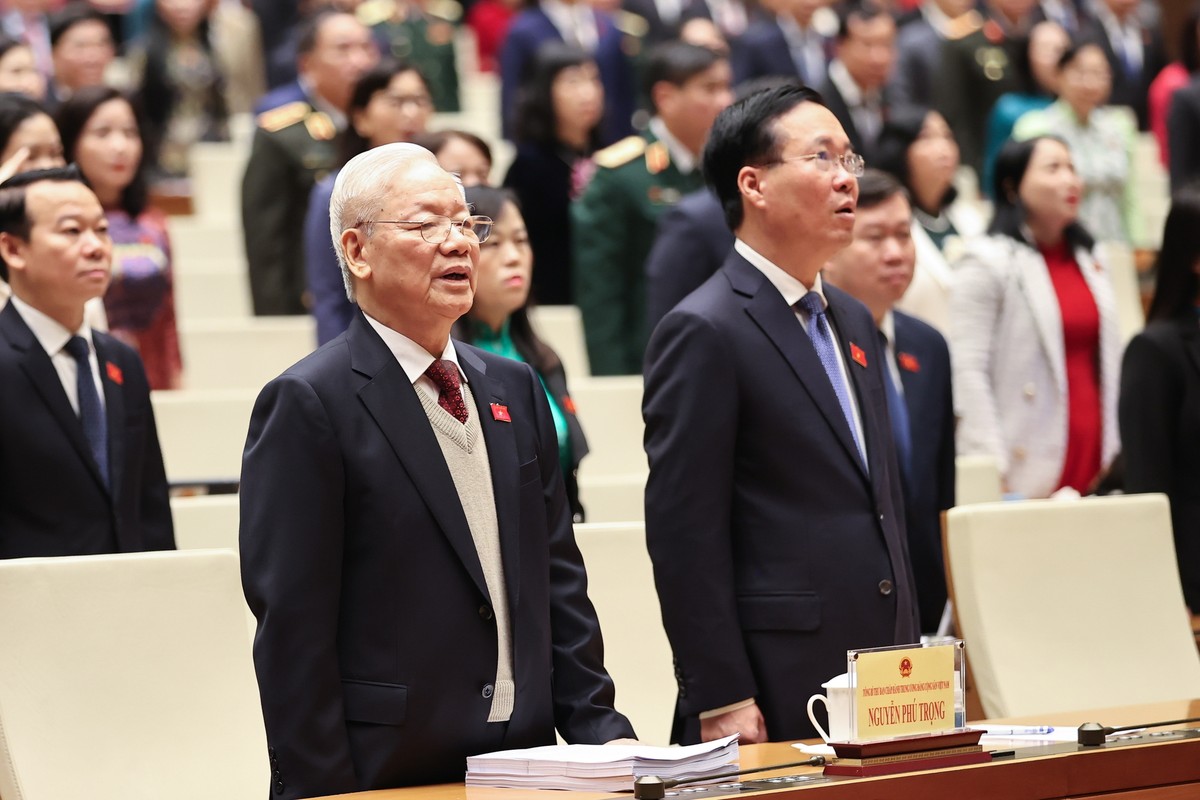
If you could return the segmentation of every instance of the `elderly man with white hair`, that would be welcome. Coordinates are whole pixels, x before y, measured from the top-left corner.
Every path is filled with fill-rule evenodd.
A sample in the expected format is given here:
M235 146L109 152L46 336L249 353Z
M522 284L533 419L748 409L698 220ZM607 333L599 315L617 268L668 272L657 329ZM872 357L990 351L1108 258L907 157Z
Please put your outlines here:
M245 451L241 489L241 550L244 591L258 622L254 653L267 731L273 796L299 798L462 779L468 754L554 743L556 728L568 742L597 743L634 735L628 721L613 708L614 688L603 666L600 633L571 526L551 413L536 375L529 367L450 340L451 324L472 306L480 244L490 233L491 219L471 215L458 182L421 147L399 143L370 150L349 162L338 176L331 203L331 232L350 296L361 309L346 332L268 383L256 402Z

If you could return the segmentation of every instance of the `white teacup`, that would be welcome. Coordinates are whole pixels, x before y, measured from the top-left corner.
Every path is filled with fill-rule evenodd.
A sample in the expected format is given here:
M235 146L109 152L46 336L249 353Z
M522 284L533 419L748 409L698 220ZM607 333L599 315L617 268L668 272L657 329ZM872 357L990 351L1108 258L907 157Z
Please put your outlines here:
M821 685L827 695L815 694L809 698L807 705L808 717L824 741L847 741L851 736L850 731L851 725L850 714L852 690L848 673L844 673L829 680ZM819 701L825 704L829 720L829 728L828 733L818 722L814 713L814 704Z

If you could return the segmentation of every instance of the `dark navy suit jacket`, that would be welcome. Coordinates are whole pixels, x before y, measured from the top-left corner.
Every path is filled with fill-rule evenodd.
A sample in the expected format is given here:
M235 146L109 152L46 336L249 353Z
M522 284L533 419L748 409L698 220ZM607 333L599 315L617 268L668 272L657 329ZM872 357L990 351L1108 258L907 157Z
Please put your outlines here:
M954 505L955 489L955 466L954 419L949 352L945 340L935 329L918 319L898 311L893 311L895 326L895 349L909 420L912 444L911 471L903 476L907 529L923 632L936 632L947 596L942 551L940 513Z
M556 728L568 742L597 743L634 734L626 719L612 709L614 687L602 665L602 646L566 499L553 420L543 387L530 367L456 342L456 349L475 401L490 464L511 625L516 705L508 723L488 723L499 641L491 601L465 513L435 434L401 365L361 313L356 313L347 332L301 361L265 387L253 411L242 471L240 544L245 595L259 622L254 654L278 798L283 800L463 779L467 755L554 743ZM506 407L507 415L493 414L493 403Z
M732 66L735 84L754 78L770 76L795 76L810 84L811 78L803 74L793 58L787 41L775 18L753 20L739 41L733 43ZM832 59L832 40L826 40L826 65Z
M734 238L726 223L723 211L715 195L708 188L686 195L678 204L665 210L659 220L655 242L645 264L647 287L647 330L651 331L674 306L719 270L733 246Z
M863 464L834 391L808 335L794 313L766 277L734 251L720 271L666 315L652 335L646 355L644 412L650 472L646 492L646 530L666 631L673 647L679 687L677 731L685 741L698 736L697 713L755 697L773 741L815 736L805 710L806 701L828 679L846 670L846 650L917 641L917 611L905 532L902 491L887 412L882 358L876 325L863 305L835 287L825 286L829 309L861 413L869 470Z
M273 89L261 97L254 107L254 113L257 115L273 109L278 108L293 102L301 101L311 103L310 99L301 86L297 79Z
M11 302L0 315L0 558L81 555L171 549L175 548L167 485L146 378L140 359L132 349L104 333L92 332L103 386L108 435L110 487L105 486L78 416L71 406L53 362Z
M595 17L599 40L594 54L605 93L605 109L602 124L602 144L607 145L633 133L631 121L636 101L634 75L632 66L622 47L623 34L617 29L611 17L597 10ZM515 17L508 31L500 56L502 127L505 138L512 139L520 87L541 45L548 41L562 41L562 35L542 10L535 7L524 10Z

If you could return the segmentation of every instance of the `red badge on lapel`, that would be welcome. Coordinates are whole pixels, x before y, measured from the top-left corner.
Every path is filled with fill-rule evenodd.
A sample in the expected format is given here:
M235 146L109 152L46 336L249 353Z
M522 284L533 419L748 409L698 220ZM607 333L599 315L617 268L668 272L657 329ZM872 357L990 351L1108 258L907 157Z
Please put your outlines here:
M851 359L865 369L867 366L867 359L864 350L851 341L850 346Z
M112 362L106 362L106 371L109 379L118 386L123 385L123 374L120 368Z
M490 404L494 420L509 423L511 422L511 418L507 406L495 403Z
M563 396L562 403L564 410L573 415L577 414L576 407L573 400L570 396Z
M920 369L919 361L914 355L902 352L898 354L898 362L900 367L905 370L914 373L918 373Z

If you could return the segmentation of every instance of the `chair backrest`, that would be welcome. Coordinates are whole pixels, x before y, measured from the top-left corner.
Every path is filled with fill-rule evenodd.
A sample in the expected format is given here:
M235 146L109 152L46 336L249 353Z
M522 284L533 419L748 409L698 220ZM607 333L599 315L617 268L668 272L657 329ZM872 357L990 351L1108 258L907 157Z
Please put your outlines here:
M677 689L673 671L672 652L662 625L660 608L647 549L643 524L587 524L575 525L576 540L583 555L588 574L589 596L596 608L604 639L606 668L615 682L617 708L629 717L641 742L656 745L668 745Z
M644 476L648 471L648 463L643 447L644 424L641 412L643 385L641 376L598 377L572 382L571 391L579 419L589 442L589 453L580 464L580 479L635 474Z
M967 656L985 715L992 718L1200 697L1200 658L1191 633L1177 568L1168 503L1164 495L1136 495L1075 500L1036 500L957 507L947 512L946 552L960 632L967 644Z
M587 354L581 313L576 306L536 306L530 314L531 323L539 337L549 345L561 359L572 388L579 381L590 376L590 364Z
M247 319L252 315L249 289L246 275L219 265L215 269L204 263L193 268L179 271L174 274L176 311L179 319L185 321L212 319Z
M227 552L199 551L0 561L0 772L0 795L6 800L158 800L169 797L178 800L262 800L270 783L267 744L245 619L236 556Z
M1107 268L1114 293L1119 331L1123 342L1127 342L1145 327L1145 313L1142 303L1141 289L1133 249L1126 243L1114 241L1107 241L1096 244L1096 256Z
M979 503L1000 502L1003 498L1002 482L998 462L992 456L972 455L961 455L956 457L956 495L955 504L958 506Z
M180 320L179 335L184 367L184 384L189 389L259 389L316 348L315 320L310 316L256 317L238 319Z
M226 549L238 553L239 515L239 496L235 494L210 495L174 497L170 502L174 526L176 545L181 550L212 549Z
M174 485L219 482L236 482L240 478L241 460L257 390L202 390L154 391L151 396L159 439L168 479Z
M644 522L645 512L644 498L647 473L641 472L608 476L591 476L586 473L580 478L579 487L580 499L589 522L606 523Z

